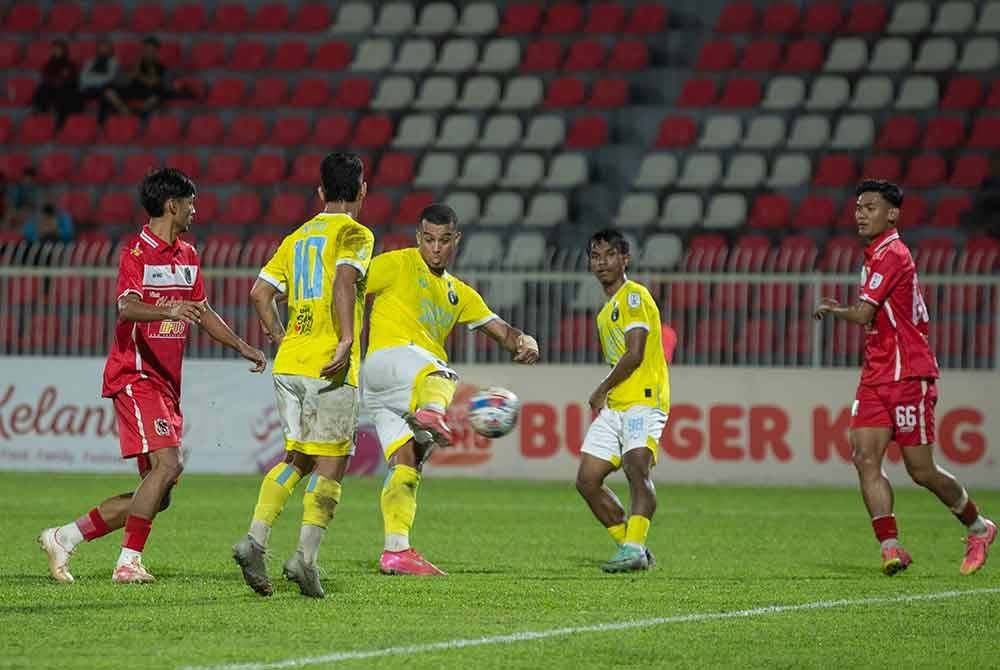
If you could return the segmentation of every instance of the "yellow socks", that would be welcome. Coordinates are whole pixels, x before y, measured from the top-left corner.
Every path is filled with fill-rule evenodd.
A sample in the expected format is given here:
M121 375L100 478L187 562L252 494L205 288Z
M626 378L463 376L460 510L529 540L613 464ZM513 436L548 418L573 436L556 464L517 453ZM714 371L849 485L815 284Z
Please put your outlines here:
M456 390L456 382L450 378L435 374L425 376L418 386L416 396L417 408L425 408L445 412L451 402Z
M396 465L389 470L382 491L380 500L385 532L385 550L390 551L403 551L410 548L408 536L416 514L416 496L421 478L420 474L415 468L404 465Z
M627 529L626 523L620 523L606 528L616 545L620 545L625 542Z
M625 538L625 543L644 547L650 524L650 519L639 515L631 515L628 520Z
M289 463L282 462L274 466L265 476L261 484L257 504L254 510L252 523L249 535L259 544L266 547L270 529L282 511L288 499L301 478L299 472Z
M311 477L305 494L303 498L303 524L317 526L325 529L333 517L336 506L340 501L342 489L341 484L335 480L324 477L315 473Z

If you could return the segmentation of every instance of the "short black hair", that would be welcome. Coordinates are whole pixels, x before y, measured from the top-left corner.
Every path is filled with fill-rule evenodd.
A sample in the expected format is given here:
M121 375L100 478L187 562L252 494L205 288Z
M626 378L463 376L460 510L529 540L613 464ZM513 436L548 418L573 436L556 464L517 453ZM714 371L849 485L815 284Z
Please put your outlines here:
M458 218L456 213L452 207L442 203L433 203L423 209L420 213L417 224L419 227L425 219L428 223L436 225L453 225L457 227L458 223Z
M358 199L360 192L364 167L363 162L358 154L342 152L334 152L325 157L320 165L321 181L326 203L338 201L352 202Z
M608 228L599 231L593 234L588 242L587 249L588 256L591 252L594 245L600 242L607 242L611 247L616 248L621 255L629 255L630 250L628 241L619 230Z
M900 186L888 180L872 179L865 179L858 184L856 190L856 197L868 192L875 192L880 194L884 200L894 207L899 208L903 202L903 192Z
M158 217L164 215L166 200L193 197L196 193L196 187L192 180L180 170L173 168L159 168L148 173L139 186L140 201L147 214L152 217Z

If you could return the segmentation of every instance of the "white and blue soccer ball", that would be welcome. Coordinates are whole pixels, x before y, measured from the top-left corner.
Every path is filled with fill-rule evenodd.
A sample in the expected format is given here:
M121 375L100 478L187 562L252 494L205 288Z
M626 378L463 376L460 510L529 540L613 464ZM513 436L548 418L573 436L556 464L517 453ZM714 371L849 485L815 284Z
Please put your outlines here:
M520 410L521 403L515 394L508 390L500 387L491 387L486 389L482 389L473 394L470 400L468 416L469 423L478 434L488 438L499 438L511 432L516 425Z

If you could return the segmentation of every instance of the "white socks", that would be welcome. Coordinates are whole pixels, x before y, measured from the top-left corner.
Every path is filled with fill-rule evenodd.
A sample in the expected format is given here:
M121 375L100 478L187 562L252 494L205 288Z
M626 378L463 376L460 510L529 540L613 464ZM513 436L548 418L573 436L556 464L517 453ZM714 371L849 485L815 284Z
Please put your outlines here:
M85 540L75 521L58 528L56 532L56 540L68 551L73 551L76 546Z
M248 534L254 541L262 547L266 548L268 543L271 526L260 520L252 520Z
M384 550L391 552L398 552L410 549L410 543L407 535L395 534L386 534L385 539Z
M120 555L116 564L116 567L120 567L131 563L135 559L141 560L142 553L125 547L122 547Z
M307 564L313 565L316 563L320 544L327 530L319 526L309 524L305 524L301 526L298 548L302 553Z
M881 550L884 551L893 547L898 547L900 542L895 538L890 538L881 542Z

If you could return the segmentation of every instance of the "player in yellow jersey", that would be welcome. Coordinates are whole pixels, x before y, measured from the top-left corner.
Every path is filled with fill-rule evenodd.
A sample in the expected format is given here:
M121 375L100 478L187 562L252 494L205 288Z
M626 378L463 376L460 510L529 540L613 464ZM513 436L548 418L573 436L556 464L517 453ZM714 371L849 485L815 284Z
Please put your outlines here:
M582 447L576 487L618 546L616 555L601 568L608 573L648 569L653 559L644 544L656 505L655 489L649 473L656 462L659 440L667 421L670 401L668 371L661 343L660 311L647 288L625 277L630 255L628 241L617 230L607 229L594 234L588 245L590 267L609 299L596 318L603 353L612 369L590 396L589 404L598 415L589 428ZM607 476L619 468L623 469L630 487L631 508L628 517L620 501L604 483Z
M276 399L285 437L286 458L269 472L263 480L248 535L234 546L234 555L248 585L263 596L272 593L264 558L271 527L300 479L311 473L304 497L304 509L298 549L284 565L284 576L297 583L303 596L324 597L316 565L319 544L341 498L341 482L354 447L353 439L359 410L360 331L363 314L366 275L372 258L374 235L356 220L366 193L362 161L356 154L332 153L322 161L319 194L325 208L284 239L276 253L261 270L250 295L263 328L279 347L273 366ZM287 296L288 316L287 329L279 320L275 300L279 293Z
M477 291L446 271L461 238L456 213L444 204L433 204L422 210L416 232L417 247L382 253L373 260L366 291L375 296L370 318L368 348L362 372L362 396L367 411L372 418L389 467L380 499L385 531L385 542L379 569L386 574L439 575L443 573L410 547L409 535L416 511L416 495L426 458L435 445L447 446L451 435L444 415L453 397L459 376L448 365L444 342L457 323L484 332L511 353L515 362L529 364L538 360L538 347L534 338L502 320L489 309Z

